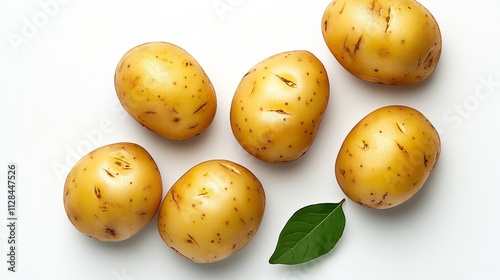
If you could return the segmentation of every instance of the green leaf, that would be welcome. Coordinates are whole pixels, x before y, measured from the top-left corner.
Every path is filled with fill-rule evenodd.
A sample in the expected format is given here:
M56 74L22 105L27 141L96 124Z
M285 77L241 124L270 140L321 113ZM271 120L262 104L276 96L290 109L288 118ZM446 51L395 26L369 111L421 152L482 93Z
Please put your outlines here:
M269 260L270 264L297 264L307 262L325 254L331 251L341 237L345 227L345 216L342 208L345 198L340 203L324 203L306 206L295 212L285 225L279 236L276 248Z

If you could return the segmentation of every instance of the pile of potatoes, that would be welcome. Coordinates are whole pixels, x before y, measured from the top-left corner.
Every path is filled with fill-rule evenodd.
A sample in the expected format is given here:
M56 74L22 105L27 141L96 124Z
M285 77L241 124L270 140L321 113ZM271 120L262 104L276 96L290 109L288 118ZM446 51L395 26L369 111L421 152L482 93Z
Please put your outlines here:
M153 156L137 143L121 142L100 147L81 158L70 171L64 185L64 207L70 221L79 232L100 241L115 242L129 239L149 224L158 212L157 225L159 235L166 245L188 259L198 263L213 263L229 257L247 245L257 232L264 215L266 201L265 190L259 179L246 167L228 160L216 159L200 163L188 170L163 194L162 178ZM256 158L271 164L285 164L298 160L313 144L329 102L330 80L324 64L308 50L292 50L273 55L257 63L244 73L232 99L229 116L232 133L243 149ZM422 82L435 71L441 52L441 35L437 22L427 9L414 0L333 0L323 14L321 29L326 45L342 67L362 81L403 86ZM438 161L441 145L438 132L422 113L408 106L391 104L369 113L353 127L340 147L333 169L340 187L350 200L368 208L383 209L394 207L405 202L421 189ZM193 56L177 45L168 42L156 41L136 46L125 53L117 65L114 80L117 97L125 110L142 126L168 139L179 141L192 138L202 133L211 125L217 110L217 95L210 79Z

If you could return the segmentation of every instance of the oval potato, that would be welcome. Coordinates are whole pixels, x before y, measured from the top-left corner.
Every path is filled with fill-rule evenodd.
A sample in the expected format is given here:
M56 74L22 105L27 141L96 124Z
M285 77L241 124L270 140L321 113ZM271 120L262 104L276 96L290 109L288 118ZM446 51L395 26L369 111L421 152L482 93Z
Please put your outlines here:
M330 88L328 76L325 67L318 58L308 51L300 50L280 53L272 56L260 62L245 74L237 88L231 104L230 115L231 129L237 141L248 153L261 160L271 163L288 163L300 158L310 147L314 140L329 100Z
M217 102L215 90L209 78L194 57L178 46L167 42L150 42L135 47L128 51L120 60L116 68L114 80L116 93L123 107L137 122L156 133L169 139L180 140L189 139L202 133L209 127L215 117Z
M101 241L113 242L126 240L138 233L152 220L159 208L161 201L163 188L161 176L155 161L145 149L137 144L124 142L112 144L100 147L82 157L72 168L68 174L64 187L64 208L69 219L75 228L83 234Z
M335 173L339 186L349 199L368 208L382 209L394 207L403 203L412 197L421 189L437 162L441 151L441 144L439 134L427 118L420 112L410 107L394 105L383 107L372 112L356 124L346 137L339 151L335 165Z
M211 263L220 261L232 255L244 247L255 235L260 225L265 209L265 192L258 178L247 169L239 164L225 160L210 160L198 164L190 169L175 182L166 195L160 208L158 219L158 229L161 237L166 244L181 255L197 263Z
M435 70L441 55L442 41L439 25L433 15L422 5L414 0L334 0L327 6L322 19L322 33L327 46L340 64L352 74L366 81L395 85L408 85L420 82L428 78Z

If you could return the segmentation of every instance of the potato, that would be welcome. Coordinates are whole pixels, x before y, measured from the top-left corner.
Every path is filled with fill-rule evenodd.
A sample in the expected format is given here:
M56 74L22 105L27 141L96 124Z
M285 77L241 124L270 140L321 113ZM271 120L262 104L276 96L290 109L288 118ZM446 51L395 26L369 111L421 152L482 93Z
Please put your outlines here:
M329 100L330 88L328 76L324 66L318 58L308 51L299 50L280 53L272 56L260 62L245 74L237 88L232 100L230 111L230 120L232 132L239 143L247 152L259 159L269 163L288 163L300 158L310 147L314 140Z
M239 164L225 160L210 160L198 164L190 169L175 182L166 195L160 208L158 219L158 227L159 233L164 242L179 254L196 263L211 263L220 261L232 255L247 245L256 233L262 220L265 208L265 192L258 178L247 169Z
M413 0L334 0L327 7L322 18L322 31L325 42L332 54L343 67L352 74L366 81L394 85L408 85L420 82L428 78L435 71L441 54L442 44L440 29L436 20L433 16L423 5Z
M355 202L367 207L377 209L384 209L394 207L403 203L416 194L422 187L438 161L441 145L439 134L427 118L420 112L410 107L394 105L383 107L372 112L362 119L349 133L342 144L335 163L335 173L339 186L348 198Z
M82 233L99 241L113 242L126 240L138 233L152 220L159 208L163 192L161 175L155 162L148 152L142 147L136 144L124 142L111 144L98 148L84 156L74 165L67 176L64 187L64 208L69 219L75 228Z
M202 133L208 128L214 119L217 107L216 93L209 78L196 60L185 50L173 44L165 42L151 42L134 47L123 56L117 65L114 78L116 93L125 110L139 123L154 132L169 139L180 140L189 139Z

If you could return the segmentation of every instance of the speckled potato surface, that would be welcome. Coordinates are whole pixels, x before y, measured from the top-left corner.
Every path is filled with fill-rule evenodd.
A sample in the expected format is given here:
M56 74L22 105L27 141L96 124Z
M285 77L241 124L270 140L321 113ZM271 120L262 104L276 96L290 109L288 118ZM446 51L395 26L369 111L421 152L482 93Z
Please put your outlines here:
M381 209L394 207L403 203L416 194L422 187L437 163L441 149L439 134L428 119L420 112L410 107L393 105L380 108L370 113L354 126L345 139L339 151L335 165L335 173L339 186L349 199L359 204L370 208Z
M232 100L230 112L231 129L237 141L248 153L261 160L271 163L286 163L294 161L302 156L311 146L315 138L329 100L330 90L329 78L322 62L309 51L298 50L276 54L260 62L244 75L237 88Z
M442 43L440 28L435 18L423 5L413 0L334 0L327 6L322 19L322 31L325 42L337 61L350 73L366 81L395 85L408 85L420 82L428 78L435 70L441 55Z
M262 220L265 208L265 193L261 183L255 175L246 168L236 163L225 160L210 160L198 164L190 169L175 182L166 195L160 208L158 219L158 228L160 236L166 244L181 255L197 263L211 263L220 261L232 255L247 245L256 233Z
M209 78L200 65L193 56L179 46L166 42L149 42L135 47L128 51L120 60L116 68L114 80L117 95L125 110L139 123L154 132L169 139L182 140L194 137L205 131L210 125L215 117L217 106L216 92Z
M81 158L73 167L68 174L64 187L64 208L69 219L75 228L83 234L101 241L113 242L126 240L141 231L153 219L159 208L162 196L162 179L156 163L149 153L142 147L133 143L115 143L98 148Z

